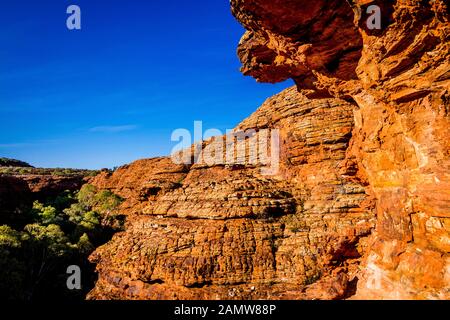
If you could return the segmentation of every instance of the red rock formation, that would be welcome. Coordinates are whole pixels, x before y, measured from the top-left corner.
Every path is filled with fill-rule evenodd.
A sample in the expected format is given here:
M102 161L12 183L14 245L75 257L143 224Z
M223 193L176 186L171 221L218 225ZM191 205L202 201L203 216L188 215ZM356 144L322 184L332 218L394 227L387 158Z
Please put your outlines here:
M232 4L235 15L249 30L240 43L239 54L244 64L243 72L263 81L277 81L290 77L294 78L300 88L326 90L335 96L352 99L357 107L355 111L355 126L348 157L355 160L360 170L358 176L368 183L367 192L376 197L377 227L370 241L370 247L365 256L358 282L358 298L450 298L450 259L449 255L450 233L449 122L450 98L449 30L449 5L443 1L351 1L355 14L355 26L339 22L342 18L349 23L345 1L293 1L235 0ZM366 7L373 4L380 5L383 17L382 30L368 30L366 23ZM356 48L357 37L362 40L362 49L357 60L352 59L358 51L350 50L351 55L342 54L343 47ZM316 42L316 34L325 34L325 41ZM266 59L268 50L272 53L271 59ZM337 40L338 35L346 36Z
M176 298L181 299L253 299L260 298L283 299L331 299L346 298L353 293L357 282L356 298L400 298L411 299L450 298L450 256L449 101L449 7L442 0L426 1L404 0L393 1L293 0L231 0L233 13L248 30L240 42L238 52L243 64L242 72L264 82L277 82L293 77L297 85L268 100L260 109L238 126L237 130L255 129L256 137L261 137L263 129L279 128L281 144L280 170L273 176L261 175L260 166L249 163L249 157L239 166L197 164L190 166L174 165L169 158L143 160L122 168L111 175L105 173L95 178L94 185L112 190L127 199L122 209L128 214L127 229L93 254L92 260L98 263L99 279L89 298L146 299ZM366 8L372 4L380 5L382 15L382 30L368 30ZM218 142L211 140L202 145L203 151ZM254 138L250 138L239 147L248 149Z
M240 166L232 166L196 164L192 166L174 165L170 158L143 160L119 169L111 175L104 173L92 181L97 187L109 189L127 199L121 209L129 214L126 231L115 236L111 242L97 250L91 259L96 262L100 277L89 298L151 299L174 298L184 299L275 298L339 298L346 295L365 244L363 239L370 233L374 223L373 206L362 185L354 180L355 169L345 157L353 126L353 106L344 100L333 99L311 100L292 88L270 99L254 114L239 126L238 130L256 129L257 135L262 135L260 128L279 128L282 152L279 173L274 176L261 175L261 165L251 165L248 161ZM322 278L320 291L308 285ZM338 279L340 290L335 289L336 283L329 278ZM205 149L215 142L211 141L204 145ZM242 144L251 143L253 138L249 138Z
M33 198L43 201L48 198L54 197L65 191L78 191L81 187L87 180L82 176L66 176L48 175L29 174L25 175L17 175L14 177L21 179L27 184L29 189L33 193Z

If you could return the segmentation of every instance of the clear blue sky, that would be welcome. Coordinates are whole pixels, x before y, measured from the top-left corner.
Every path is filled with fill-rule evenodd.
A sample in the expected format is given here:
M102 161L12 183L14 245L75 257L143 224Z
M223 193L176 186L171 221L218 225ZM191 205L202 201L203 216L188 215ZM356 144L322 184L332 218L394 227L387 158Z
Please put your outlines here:
M194 120L202 120L205 128L217 128L221 130L232 128L255 110L267 98L292 84L259 84L239 72L240 63L236 55L236 46L244 30L231 15L228 0L187 1L183 0L74 0L70 1L56 0L2 1L0 10L0 156L16 158L44 167L100 168L118 166L137 159L169 154L175 143L170 141L172 131L178 128L193 129ZM80 5L82 12L82 31L69 31L66 27L66 8L71 4Z

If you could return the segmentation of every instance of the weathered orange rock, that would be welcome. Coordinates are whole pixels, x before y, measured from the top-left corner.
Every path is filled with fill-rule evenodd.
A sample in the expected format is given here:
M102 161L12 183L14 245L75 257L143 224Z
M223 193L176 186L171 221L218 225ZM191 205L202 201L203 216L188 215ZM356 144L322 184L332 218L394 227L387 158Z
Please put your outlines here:
M238 166L196 164L191 166L176 165L168 158L143 160L119 169L111 175L103 174L95 178L94 185L111 190L126 198L123 210L128 214L126 231L115 236L112 241L97 250L90 259L98 264L99 279L89 298L94 299L312 299L368 298L383 299L450 299L450 277L449 237L450 231L450 114L449 7L443 0L426 2L410 0L381 1L231 0L233 13L248 30L239 44L238 53L243 63L243 73L265 82L277 82L293 77L297 85L270 99L238 126L237 130L255 129L256 137L260 137L264 129L280 129L281 153L279 170L275 176L261 175L261 165L250 164L250 155ZM366 23L368 6L374 4L381 8L382 30L368 30ZM202 145L203 151L221 142L211 140ZM236 148L248 149L253 137Z
M172 298L185 299L315 298L324 296L317 290L305 290L313 283L323 278L325 287L335 287L333 281L327 280L332 269L348 270L357 263L365 244L362 240L369 234L374 225L373 205L364 188L354 177L354 166L347 167L346 153L353 126L353 106L344 100L333 99L311 100L292 88L270 99L254 114L239 125L237 130L256 129L257 135L262 134L260 128L276 128L280 130L281 150L280 169L276 176L261 175L261 166L248 163L238 166L196 164L189 166L174 165L169 158L143 160L119 169L111 175L102 174L92 182L98 187L107 188L128 199L122 209L129 214L126 231L115 236L112 241L96 251L91 258L97 265L100 277L89 298L152 299ZM347 274L339 290L330 289L327 298L343 297L347 293L348 279ZM248 138L243 144L251 143L252 138Z
M450 80L449 5L444 1L423 2L410 0L386 1L351 1L355 14L354 27L344 23L332 31L333 22L344 16L345 1L319 1L312 4L307 1L293 1L237 0L232 2L235 14L249 30L241 42L239 52L244 65L243 72L264 81L277 81L290 77L294 78L300 88L325 89L335 96L354 100L355 127L347 157L356 162L359 172L357 176L368 183L367 192L376 198L377 227L370 240L370 245L360 268L357 297L364 298L445 299L450 297L449 254L450 186L449 182L450 154L449 136ZM357 36L363 43L357 65L350 64L351 59L338 54L342 46L355 40L355 28L360 27ZM376 4L382 9L382 30L368 30L366 23L366 7ZM336 34L317 44L316 39L298 35L318 27L322 34ZM328 58L337 57L332 64L336 70L346 70L350 73L331 72L329 59L317 56L319 51L326 51ZM284 69L280 78L273 77L274 70L280 67L280 61L289 61L290 70ZM345 41L334 41L337 34L346 34ZM332 15L327 14L329 7L341 5ZM303 17L305 10L312 15L296 22L294 17ZM256 48L250 34L255 34L260 47ZM266 51L272 52L271 60L265 59ZM327 19L331 22L329 27L320 23ZM349 77L354 70L358 77Z

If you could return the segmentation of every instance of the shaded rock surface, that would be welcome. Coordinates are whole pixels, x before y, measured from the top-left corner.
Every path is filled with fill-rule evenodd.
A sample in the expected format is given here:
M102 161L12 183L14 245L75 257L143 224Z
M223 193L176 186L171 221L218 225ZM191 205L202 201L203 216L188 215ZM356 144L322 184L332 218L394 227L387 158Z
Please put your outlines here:
M31 208L32 200L31 192L27 183L24 181L15 177L7 176L0 176L0 225L6 224L10 225L14 225L17 223L21 223L24 217L25 212Z
M66 176L44 175L39 175L31 174L29 175L16 175L15 177L25 182L32 193L34 199L42 201L46 200L48 198L52 198L57 196L66 190L71 192L79 190L83 184L88 180L81 176Z
M297 85L268 100L251 116L240 124L236 130L255 129L255 137L249 137L236 149L250 150L254 139L262 136L265 129L279 129L281 157L277 174L269 176L261 174L261 164L255 165L247 155L238 166L196 164L192 165L176 165L168 158L142 160L121 168L112 174L102 173L92 181L98 187L109 189L127 199L122 208L128 215L126 231L115 235L112 241L97 250L90 258L97 263L99 279L89 299L258 299L337 299L350 297L366 299L450 299L450 159L450 122L449 6L444 0L426 1L405 0L381 1L231 0L232 12L247 30L239 45L238 52L243 64L242 72L264 82L278 82L292 77ZM381 8L382 30L369 30L366 24L368 6L374 4ZM222 142L213 139L202 144L203 150Z
M55 197L63 192L68 191L74 192L80 189L83 184L88 180L81 176L60 176L50 175L28 174L18 174L14 175L4 174L0 174L0 224L7 224L13 226L17 226L27 222L27 218L25 214L32 208L33 201L37 200L43 202Z

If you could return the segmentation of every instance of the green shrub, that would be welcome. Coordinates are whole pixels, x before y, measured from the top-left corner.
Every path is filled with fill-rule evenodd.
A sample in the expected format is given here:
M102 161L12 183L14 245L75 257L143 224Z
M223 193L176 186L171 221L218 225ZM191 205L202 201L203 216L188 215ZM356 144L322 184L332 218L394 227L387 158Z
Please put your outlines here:
M122 227L122 220L118 210L121 202L121 198L108 191L99 191L91 185L85 185L77 194L66 192L45 204L36 201L27 216L28 223L21 231L15 230L9 226L0 226L0 299L14 299L33 300L43 298L47 299L50 294L57 300L64 296L79 299L83 299L89 287L77 294L68 291L65 285L65 268L72 264L83 266L83 271L92 269L87 259L94 249L109 240L113 234Z

